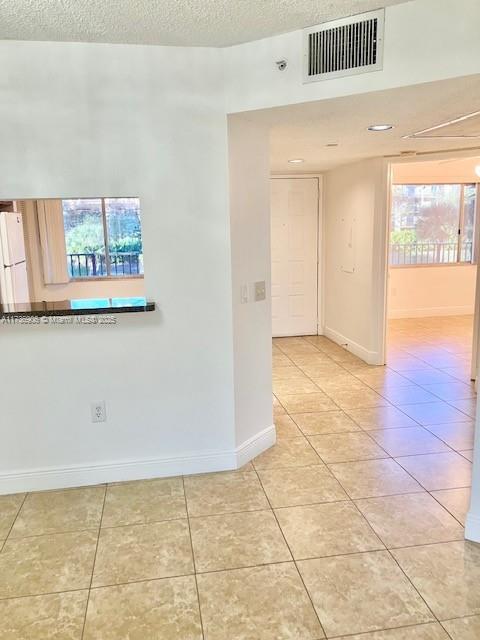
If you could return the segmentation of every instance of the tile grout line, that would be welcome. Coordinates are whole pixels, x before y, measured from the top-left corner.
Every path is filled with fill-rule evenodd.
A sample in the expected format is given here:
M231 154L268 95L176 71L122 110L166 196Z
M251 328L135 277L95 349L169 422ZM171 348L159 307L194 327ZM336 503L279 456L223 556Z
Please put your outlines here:
M190 520L204 519L225 516L253 513L269 512L270 508L275 509L282 509L320 505L372 499L386 497L393 497L409 495L430 494L432 492L423 488L423 486L421 491L412 491L390 494L386 494L379 496L368 496L356 498L350 497L341 483L331 471L327 464L348 464L348 462L342 463L330 463L326 464L322 462L320 464L296 466L292 467L269 467L261 468L257 471L262 472L276 471L286 469L302 469L312 467L324 468L328 472L331 479L336 480L346 495L345 499L339 498L332 500L318 500L318 501L264 508L246 509L238 511L223 511L216 513L208 513L189 516ZM117 525L112 527L107 527L84 529L77 529L66 531L57 531L13 538L10 540L22 540L50 536L74 534L92 531L100 532L105 530L147 526L151 524L160 524L166 522L185 521L187 516L175 518L158 520L154 520L146 522ZM457 489L467 489L470 487L456 487L447 489L436 489L431 491L455 491ZM67 590L69 591L84 590L81 588ZM435 501L448 511L438 500ZM358 462L367 462L370 460L358 460ZM178 574L181 575L190 575L188 574ZM111 585L101 585L104 586L113 586ZM383 460L387 458L380 458Z
M14 600L18 600L26 598L32 598L41 597L49 595L60 595L64 593L71 593L85 591L96 591L131 585L167 580L188 577L194 577L193 573L182 573L156 578L146 578L131 580L132 581L110 583L93 586L90 590L89 587L64 589L61 591L50 591L39 593L34 593L11 596L0 598L0 602Z
M388 457L389 458L395 461L396 463L397 464L408 473L413 480L419 484L423 488L427 491L429 490L416 480L416 478L415 478L398 462L396 461L394 456L389 456L391 455L387 453L389 452L386 452ZM422 425L415 420L411 418L406 414L404 414L418 424L419 427L424 429L429 432L429 430L423 425ZM386 400L389 404L386 406L393 406L402 413L404 413L403 411L394 405L390 403L389 402L387 398ZM351 375L353 375L353 377L357 377L356 376L346 369L340 362L340 366ZM448 448L449 446L450 451L457 453L459 453L453 449L448 443L445 443ZM368 434L368 433L360 424L356 423L363 432ZM304 434L311 447L312 445L307 436ZM309 378L313 383L313 379L308 376L308 374L305 374L307 378ZM319 351L322 351L316 347L316 345L312 345L313 347ZM349 415L345 410L340 407L341 410L348 415ZM429 454L411 454L414 455L431 455ZM421 387L421 386L414 383L415 384L411 386L418 386L420 389ZM398 457L411 457L409 456L395 456ZM313 344L306 340L304 341L308 343L309 344ZM287 410L286 412L288 416L289 415L291 417ZM354 419L349 416L354 422L356 422ZM326 462L320 457L322 456L319 456L322 460L322 462ZM324 392L324 393L328 396L328 393ZM436 437L435 434L431 434L435 437ZM293 418L292 418L295 423L296 424L297 424ZM377 458L380 459L386 459L384 458ZM368 387L369 385L367 384L366 386ZM335 402L332 397L333 402ZM373 390L377 393L374 389L371 390ZM350 498L350 494L346 493L349 495ZM301 431L301 427L299 427L300 429ZM380 446L379 444L380 448L383 448ZM443 453L447 453L449 452L445 452ZM321 390L322 392L324 391L322 390ZM439 439L440 441L442 440L440 439ZM421 404L423 403L418 403ZM313 448L315 449L314 446ZM343 488L345 489L344 486ZM296 364L295 366L297 366ZM299 368L298 366L297 368ZM400 373L399 375L401 375ZM318 455L318 451L317 454ZM339 462L338 464L340 464ZM303 431L302 432L303 434Z
M50 591L38 593L30 593L5 597L0 598L0 603L5 602L24 599L33 598L41 598L45 596L58 595L74 593L83 592L87 592L89 588L85 587L83 588L73 588L69 589L67 588L60 591Z
M423 385L419 383L413 383L418 387L423 390L433 394L439 400L432 400L432 402L443 402L447 404L465 415L469 415L451 403L452 402L460 400L461 399L446 399L439 396L432 392ZM417 358L423 362L436 371L446 374L444 370L440 367L433 365L413 354L409 354L413 357ZM468 384L455 378L452 376L452 382L442 383L436 383L439 384L452 384L460 382L468 386ZM396 372L397 374L401 375L401 372ZM423 404L421 403L411 403L414 404ZM448 373L445 375L449 375Z
M412 495L422 493L426 493L436 500L439 505L449 513L451 513L433 496L432 496L430 491L420 483L418 481L414 476L412 476L408 470L404 469L404 467L395 460L395 458L386 452L388 457L389 458L379 458L382 459L391 459L395 462L423 489L423 491L400 493L402 494L390 494L386 496L369 496L362 498L356 498L352 497L345 487L329 467L329 464L343 464L341 463L327 463L319 456L323 463L329 470L333 477L337 480L344 491L348 497L350 501L354 503L356 508L358 509L357 505L355 504L355 500L366 499L371 499L377 497L389 497L389 495L395 496L396 495ZM449 514L456 519L464 529L464 524L459 521L453 514ZM362 432L369 434L361 427L361 425L357 423ZM287 411L287 415L293 420L295 424L297 424L290 414L289 415ZM304 437L309 441L308 436L304 433ZM378 536L384 545L385 544L383 540L380 536ZM413 454L416 455L430 455L428 454ZM420 428L424 428L423 425L419 425ZM347 416L349 414L342 410ZM402 456L405 457L414 457L412 456ZM361 462L363 460L356 460ZM418 546L417 544L412 546ZM351 419L355 422L352 417ZM451 448L452 451L456 451L454 450ZM419 386L418 384L414 386ZM401 457L400 455L396 457ZM318 456L318 451L317 454ZM364 518L363 514L362 515ZM301 431L301 427L300 428Z
M266 567L274 565L287 564L292 564L293 559L285 560L229 568L227 569L214 569L197 573L183 573L153 578L145 578L137 579L125 582L119 582L104 584L92 587L91 591L98 591L117 587L163 581L174 580L180 578L192 578L196 575L201 576L240 570L245 569L252 569L260 567ZM25 594L0 598L0 602L40 597L51 595L60 595L66 593L73 593L77 592L88 591L88 587L82 588L65 589L61 591L50 591L39 593L35 593ZM318 559L315 557L308 559ZM342 554L345 555L352 555L350 554Z
M441 624L440 621L430 608L426 601L418 590L403 569L399 563L388 548L385 547L385 550L393 560L395 563L399 568L409 583L424 603L427 609L436 621L440 624ZM342 484L338 478L337 477L337 481L339 481L342 487L347 494L351 499L351 501L354 505L357 510L360 511L354 501L354 500ZM409 475L417 482L415 478L406 470L405 470L408 475ZM384 543L383 539L378 536L378 537L381 541L383 545ZM391 460L394 457L390 456L389 456ZM417 546L424 546L422 545L414 545ZM426 489L424 490L428 493L429 493ZM375 532L371 526L373 532L375 533ZM306 589L306 585L304 584L304 585ZM296 566L296 563L294 559L295 564ZM402 469L401 465L399 465ZM261 481L259 477L260 483ZM362 513L362 517L364 517L363 515ZM278 521L277 519L277 522L279 525ZM369 524L368 522L367 520L367 524ZM297 570L298 572L298 568L297 566ZM268 495L267 498L268 500ZM293 558L293 553L292 556ZM302 580L303 582L303 577ZM308 594L308 589L307 592ZM312 604L313 606L313 601ZM443 624L442 626L443 629Z
M429 455L454 452L460 455L472 449L456 449L446 441L436 434L431 431L429 427L442 426L452 424L470 424L468 423L441 423L438 425L412 425L392 427L372 427L366 428L359 423L345 411L341 411L357 425L358 429L350 431L339 431L316 433L313 434L304 432L301 427L290 414L283 414L289 416L300 430L303 436L307 438L328 435L339 435L363 432L367 435L381 448L386 452L388 456L393 458L404 457L410 457L424 455ZM370 432L399 431L406 429L421 429L441 442L440 443L448 448L448 450L432 451L395 455L389 454L387 450L382 447L372 436ZM382 407L366 407L365 410L378 408ZM313 413L330 413L328 412L310 412ZM301 413L293 415L308 415Z
M331 361L339 366L350 375L360 381L364 385L368 387L377 394L385 399L388 404L385 406L394 406L399 411L404 414L420 426L425 427L425 425L421 425L418 421L412 418L396 405L392 403L376 389L357 376L354 371L352 372L343 365L341 360L337 361L333 360L330 356L315 345L307 340L304 341L313 346L320 353L327 356ZM434 402L442 402L450 406L459 411L471 419L471 416L470 416L447 401L439 397L437 399L431 401ZM299 366L294 362L294 366L300 370L310 381L319 386L312 377L307 374L301 369L301 365ZM384 369L389 370L407 380L409 379L393 369L389 368L387 363ZM411 381L411 385L407 386L415 386L425 391L429 391L423 388L420 384ZM328 396L329 394L320 387L318 388ZM429 404L427 403L410 403L415 405L422 404ZM438 371L442 371L434 367L430 367ZM329 396L334 403L336 401L330 396ZM375 364L371 366L375 369ZM347 353L352 353L347 350L346 349Z
M387 454L387 458L376 458L379 459L390 459L392 460L401 468L421 487L423 491L430 494L430 491L415 478L408 470L404 469L404 467L392 456L386 452ZM325 464L329 470L335 478L339 483L347 495L349 499L353 501L355 498L349 493L345 487L329 467L329 464L348 464L348 462L342 463L341 462L337 463L327 463L319 456L323 464ZM356 423L362 431L363 432L368 434L365 429L362 428L360 424ZM293 420L295 424L297 424L290 414L286 410L286 415L287 415ZM309 442L310 446L312 446L307 436L304 433L304 436L307 440ZM412 454L415 455L431 455L429 454ZM424 426L419 424L420 429L421 428L425 428ZM376 496L367 496L366 500L370 497L378 497ZM349 415L342 409L341 409L344 414ZM402 494L389 494L392 495L404 495ZM414 457L412 456L402 456L405 457ZM351 461L354 462L359 462L359 460L355 461ZM455 451L451 448L450 447L451 451ZM414 493L421 493L419 492L411 492ZM355 422L355 421L352 417L351 419ZM399 457L403 457L401 456L396 456ZM418 386L420 385L416 385L414 386ZM300 429L301 431L301 427L299 427ZM317 455L319 455L318 453L317 451ZM257 470L255 466L255 470ZM441 505L444 509L443 505ZM464 526L461 522L462 526Z
M309 592L299 569L293 553L280 524L274 509L273 508L267 493L264 487L261 478L256 470L258 480L261 486L276 522L283 539L288 550L290 554L298 575L304 588L313 610L318 621L319 625L324 637L327 637L322 623L311 596Z
M360 634L357 633L328 636L326 640L341 640L351 638L355 640L365 637L365 640L369 640L369 636L373 634L377 634L387 632L401 630L415 629L416 628L434 624L439 624L441 629L443 629L443 626L441 622L432 620L427 622L418 623L414 623L410 625L405 625L398 627L389 627L384 629L380 629L372 631L360 632ZM449 639L451 640L451 636L447 633ZM419 637L418 640L422 640Z
M364 385L376 393L381 397L383 397L378 391L363 381L357 376L345 367L342 363L342 361L335 361L326 354L330 359L333 362L342 368L346 373L360 381ZM384 406L393 406L399 411L405 415L411 420L413 420L417 425L422 426L417 421L409 416L403 411L397 407L386 398L384 398L388 404ZM351 411L356 409L347 409L347 411L337 404L338 408L348 415L350 415L346 412L349 410ZM294 365L298 368L313 382L314 380L307 374L296 365ZM332 401L336 404L334 399L326 392L321 389ZM393 370L389 369L388 365L384 365L386 370L390 370L399 375L398 372L394 372ZM356 422L353 417L351 419L362 429L361 425ZM372 408L377 408L375 407L360 407L360 409L365 408L365 409ZM415 383L412 383L411 385L420 386ZM320 349L316 349L320 352L323 353ZM376 367L373 364L372 367ZM380 369L383 366L379 366Z
M205 640L205 636L202 612L201 609L200 597L200 593L198 584L196 563L194 550L193 543L190 520L190 516L188 506L187 496L185 488L185 476L181 475L185 505L189 535L190 545L192 556L192 560L194 576L197 598L197 602L202 638Z
M344 485L341 482L339 478L338 478L333 474L335 478L339 483L350 499L350 502L352 502L355 508L360 514L367 524L372 531L377 537L384 546L384 550L388 553L390 558L392 558L395 563L399 568L402 572L405 577L414 590L424 603L427 608L427 609L436 621L440 624L440 622L428 605L424 598L423 597L413 584L402 568L394 557L390 550L386 545L384 541L381 536L377 534L364 515L360 510L356 504L354 499L346 489ZM386 452L387 456L387 458L380 458L383 459L390 459L394 461L401 468L421 487L423 491L421 492L412 492L412 494L415 493L426 493L430 496L430 492L420 483L405 469L395 460L393 456L392 456ZM332 470L330 469L328 464L319 456L323 463L329 468L330 472L332 472ZM356 423L362 430L363 434L367 432L362 428L360 424ZM349 414L341 407L339 408L347 415ZM424 426L419 423L417 423L420 428L425 428ZM312 446L307 436L304 434L305 437L311 446ZM283 535L283 533L277 518L277 522ZM417 455L429 455L427 454L414 454ZM422 545L412 545L412 547L415 546L424 546ZM286 414L291 417L287 410ZM292 418L295 424L297 424L293 418ZM298 570L298 566L297 570L301 576L301 574ZM294 560L296 567L297 565L296 564L295 559ZM452 451L454 451L453 449L449 447ZM399 409L403 414L404 412ZM443 542L441 543L436 543L439 544L443 544ZM414 422L418 422L415 419ZM276 518L275 510L274 514ZM333 556L329 556L331 557L335 557L335 555ZM351 374L352 376L351 372L347 372ZM259 478L259 479L261 483L261 479ZM306 585L304 584L304 585L306 589ZM417 386L421 386L419 385L414 385ZM410 416L406 416L409 417L411 420ZM354 422L356 421L353 418ZM408 456L403 456L406 457L410 457ZM355 552L358 553L362 553L360 552ZM307 377L309 377L306 373ZM367 387L370 385L366 385ZM299 427L300 429L301 431L301 427ZM374 441L372 437L372 441ZM291 551L290 549L290 553L292 553ZM337 556L340 554L336 554ZM303 583L303 579L302 577L302 581ZM308 590L307 588L307 592L308 594ZM397 408L398 410L398 407L394 407ZM256 467L255 470L257 471ZM325 394L328 395L328 393ZM444 508L443 505L442 508ZM287 542L286 539L285 542ZM394 406L396 405L391 405ZM337 463L340 464L342 463ZM267 498L268 500L268 495ZM293 553L292 556L293 558ZM347 554L350 555L352 554ZM313 601L312 604L313 606ZM442 627L443 629L443 624Z
M97 538L94 555L91 573L90 584L89 583L87 598L85 606L85 612L83 622L82 630L80 640L83 640L85 631L86 624L91 591L93 582L95 566L98 550L101 532L102 527L101 527L103 519L105 508L107 493L108 489L108 485L105 484L103 501L101 514L100 518Z
M457 540L440 541L423 544L402 546L398 547L384 547L367 551L354 551L342 553L314 556L307 556L303 558L298 558L298 561L324 559L322 558L348 557L356 555L361 555L365 553L375 553L387 551L394 551L426 546L431 547L446 544L451 544L461 541ZM150 578L144 578L127 581L104 584L92 587L91 590L96 591L130 585L161 581L187 577L194 577L195 573L181 573L162 577ZM259 567L267 567L272 565L287 564L291 564L296 562L292 553L292 558L287 560L279 560L257 564L245 565L223 569L214 569L198 572L197 575L208 575L244 569L251 569ZM10 596L4 598L0 598L0 602L30 598L42 597L49 595L60 595L64 593L73 593L77 592L88 591L88 587L78 588L64 589L60 591L50 591ZM264 511L269 512L276 510L272 508ZM470 618L478 614L469 614ZM296 508L296 506L292 506L287 508ZM277 520L279 526L282 533L283 532ZM290 548L287 542L287 547Z
M0 554L2 553L9 538L20 513L26 501L29 494L29 492L26 492L22 501L19 507L11 525L8 531L7 535L3 541L0 547Z
M405 577L414 590L424 603L427 609L433 617L435 621L440 624L440 620L435 614L428 604L426 600L410 578L404 570L401 565L392 553L390 549L386 549L388 553ZM415 545L418 546L427 546L425 545Z
M391 549L387 549L390 555L399 567L402 572L405 576L409 582L424 602L427 607L427 608L432 614L442 629L444 629L449 638L451 638L450 634L447 631L441 623L437 616L434 613L430 608L428 604L421 594L410 579L403 569L399 563L393 555L390 550ZM449 513L450 513L446 507L445 507L432 495L431 491L430 491L424 487L426 492L443 508ZM449 514L456 520L460 523L463 528L465 526L461 523L459 521L453 514ZM409 470L404 469L415 481L416 479L407 471ZM455 451L455 449L446 443L445 444L450 447L452 451ZM429 431L428 429L429 428L424 425L419 425L428 430ZM417 384L417 385L419 388L423 388L422 385ZM415 546L425 546L423 545L412 545ZM434 369L439 370L438 368L434 367L433 366ZM437 543L440 544L444 544L442 543ZM433 426L435 425L431 425L429 426ZM440 440L442 439L440 438L439 438ZM451 406L453 405L448 405Z
M61 530L49 531L42 533L10 537L9 540L12 541L31 539L49 536L56 536L73 534L89 532L96 532L100 531L100 527L91 527L89 528L84 528L65 530Z
M373 460L382 460L387 459L391 457L389 453L380 445L366 432L347 432L350 433L361 433L366 436L370 440L372 444L377 446L385 455L372 457L362 458L358 458L350 460L345 460L331 461L327 462L320 454L316 449L314 445L310 442L310 438L317 436L304 436L325 465L332 464L339 464L343 462L352 462L359 461L363 462ZM342 434L319 434L322 435L344 435Z
M419 596L424 602L428 609L434 617L435 620L439 623L438 619L433 613L421 594L420 594L394 557L390 550L385 544L384 540L374 530L364 515L360 511L354 500L349 493L342 484L339 479L335 477L337 481L338 481L353 503L355 507L361 514L362 518L364 518L367 524L373 532L378 538L384 546L389 555L399 567L402 572L406 577L408 581L412 586ZM416 482L420 485L426 494L431 495L431 493L420 483L405 469L403 470ZM429 433L432 433L423 425L422 425L415 420L413 422L418 424L419 428L423 429ZM390 456L387 451L388 459L393 459L395 463L399 465L403 469L402 465L397 462L394 458L394 456ZM458 454L456 450L447 443L445 443L449 450ZM360 429L362 429L363 434L367 432L360 424L356 423ZM302 428L298 425L296 421L292 417L292 419L297 426L303 432ZM304 434L305 437L311 446L311 443L307 434ZM340 409L347 415L352 419L346 411L341 407ZM421 386L415 383L411 385L416 387L421 388ZM443 505L439 505L448 513L449 513L447 509ZM307 373L303 372L306 376L308 378L313 381ZM325 460L320 456L319 456L323 463L326 464ZM406 413L396 407L394 407L402 413ZM443 442L440 437L438 441ZM366 384L367 388L371 385ZM421 545L411 545L414 546L423 546ZM435 437L438 437L434 434L431 434ZM287 410L287 415L291 415L288 412ZM349 372L350 376L353 373ZM353 377L358 378L353 374ZM325 391L321 388L320 386L321 391ZM421 454L413 454L416 455L423 455ZM373 391L377 392L374 388ZM365 384L363 380L361 382ZM406 416L411 419L410 416ZM409 457L408 455L403 457ZM352 421L356 422L355 419ZM400 455L396 457L401 457ZM437 504L439 502L436 500ZM458 522L456 518L454 519ZM325 394L328 396L328 393ZM372 437L372 441L374 440ZM435 499L433 495L432 497ZM463 526L461 522L460 524ZM341 367L344 368L346 367ZM429 454L424 454L427 455ZM442 543L437 543L440 544ZM443 624L442 627L443 629ZM387 400L388 403L388 399Z
M428 491L427 493L441 506L461 525L464 530L465 528L465 523L460 520L453 512L440 502L437 498L433 493L436 491L449 491L456 490L456 488L453 489L439 490ZM466 488L471 489L468 487L462 487L459 489Z

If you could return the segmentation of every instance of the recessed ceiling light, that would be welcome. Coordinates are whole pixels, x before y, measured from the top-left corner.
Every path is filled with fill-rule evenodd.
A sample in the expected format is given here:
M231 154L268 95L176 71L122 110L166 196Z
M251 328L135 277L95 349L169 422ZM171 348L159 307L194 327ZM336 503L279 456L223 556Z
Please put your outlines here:
M295 164L299 163L303 163L304 161L304 159L300 158L296 158L292 159L289 159L288 162L291 163Z
M480 177L480 165L477 165L475 168L475 172L478 177Z
M374 125L370 125L368 128L369 131L379 132L393 129L393 125L389 124L378 124Z

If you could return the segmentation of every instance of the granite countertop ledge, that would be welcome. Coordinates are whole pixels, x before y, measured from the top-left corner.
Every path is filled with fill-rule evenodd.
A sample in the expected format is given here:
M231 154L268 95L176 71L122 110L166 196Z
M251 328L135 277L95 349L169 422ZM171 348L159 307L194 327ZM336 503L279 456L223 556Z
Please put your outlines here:
M0 318L20 316L58 316L114 314L127 313L150 312L155 310L155 302L142 298L102 298L100 299L78 299L54 301L34 301L27 303L0 304Z

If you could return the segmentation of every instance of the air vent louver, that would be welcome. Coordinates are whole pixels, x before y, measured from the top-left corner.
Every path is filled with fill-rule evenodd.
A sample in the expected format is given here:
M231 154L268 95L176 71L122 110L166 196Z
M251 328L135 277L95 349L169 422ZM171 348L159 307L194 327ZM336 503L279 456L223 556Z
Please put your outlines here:
M384 9L326 23L305 30L305 82L344 76L382 69L383 45Z

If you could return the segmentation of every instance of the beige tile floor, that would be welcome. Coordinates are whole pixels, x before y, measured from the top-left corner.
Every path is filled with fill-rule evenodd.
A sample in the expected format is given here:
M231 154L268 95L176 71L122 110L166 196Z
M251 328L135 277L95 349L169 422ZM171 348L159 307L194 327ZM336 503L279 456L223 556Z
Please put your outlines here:
M480 640L480 546L463 541L463 525L469 497L474 392L468 376L472 321L471 317L392 321L390 325L388 367L370 367L323 337L276 339L273 348L274 409L278 443L240 471L0 497L0 640L318 640L325 637L348 640Z

